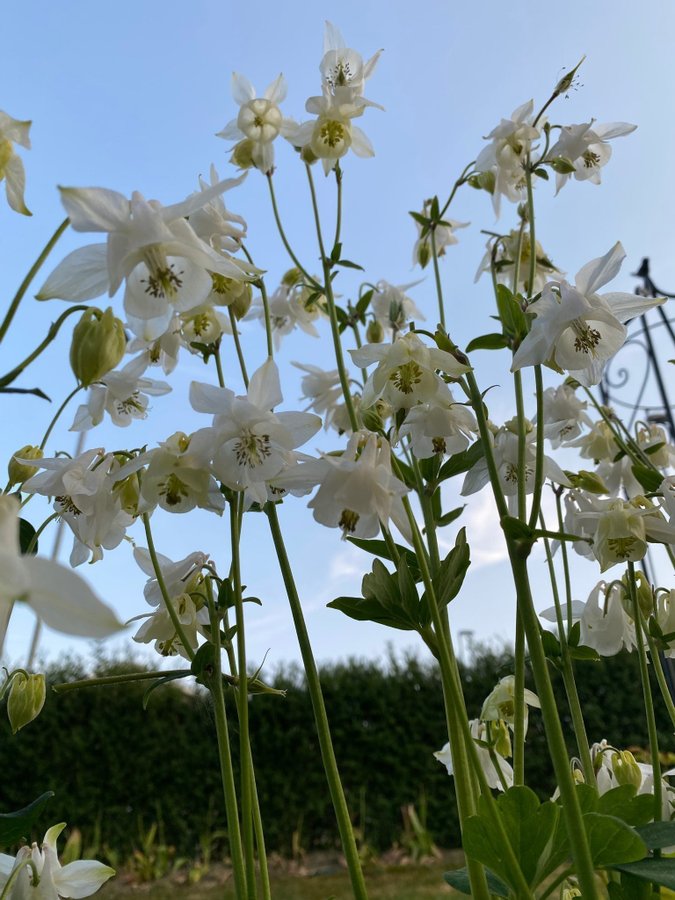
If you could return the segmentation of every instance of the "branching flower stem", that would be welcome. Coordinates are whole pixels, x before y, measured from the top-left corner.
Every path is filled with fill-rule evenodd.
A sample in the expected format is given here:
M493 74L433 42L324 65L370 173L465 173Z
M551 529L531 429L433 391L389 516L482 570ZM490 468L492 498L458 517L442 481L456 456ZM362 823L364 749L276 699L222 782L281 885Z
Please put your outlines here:
M72 398L82 389L82 385L78 384L67 396L56 412L47 429L39 446L39 450L44 450L52 431L61 415Z

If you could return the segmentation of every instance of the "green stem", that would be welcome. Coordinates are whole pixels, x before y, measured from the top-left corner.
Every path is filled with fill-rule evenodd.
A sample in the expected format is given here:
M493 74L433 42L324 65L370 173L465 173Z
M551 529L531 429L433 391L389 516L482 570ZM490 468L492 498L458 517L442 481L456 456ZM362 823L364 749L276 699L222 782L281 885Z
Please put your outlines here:
M0 342L2 341L17 311L21 301L33 279L69 224L70 220L67 217L58 227L33 265L22 282L9 307L4 320L0 326Z
M534 369L536 393L536 423L535 450L536 456L532 503L529 522L529 527L534 528L539 514L544 481L544 426L543 391L544 393L542 370L541 365L536 365Z
M438 257L435 234L435 227L431 226L430 233L433 263L437 297L439 306L439 317L441 326L445 331L445 325L444 304Z
M75 388L65 399L52 419L39 446L40 451L44 449L51 433L61 415L70 401L75 395L78 392L82 389L82 385L78 384Z
M642 628L650 650L650 656L653 666L654 673L657 679L660 691L673 727L675 727L675 706L666 681L661 660L660 654L651 635L650 635L643 618L642 621Z
M267 292L264 280L261 276L254 284L260 289L263 306L267 344L267 354L271 359L273 356L273 341L269 303ZM250 263L253 265L253 258L242 242L241 248Z
M273 183L272 175L268 173L267 177L275 221L283 244L287 252L294 264L300 271L311 285L317 290L323 291L321 285L306 271L293 251L289 243L282 225L278 209Z
M339 243L341 230L342 218L342 188L343 174L338 161L334 169L337 193L336 204L336 226L333 246L335 246Z
M267 502L265 509L287 594L300 648L315 720L322 759L335 812L355 900L367 900L367 893L357 847L335 757L319 676L310 641L299 596L281 532L275 504Z
M558 630L558 638L561 648L561 659L563 680L572 718L574 732L585 782L591 785L595 784L595 774L589 747L589 743L573 670L573 665L569 649L558 588L554 563L549 539L544 536L544 544L554 603ZM545 529L545 521L540 513L541 526Z
M237 703L239 726L241 781L241 824L246 873L247 893L249 900L256 900L257 895L256 884L252 805L252 789L253 777L249 727L248 700L248 683L245 636L244 612L242 594L239 549L240 536L238 507L241 501L241 494L237 494L234 501L230 501L230 514L232 577L234 596L239 684L237 692Z
M465 183L466 177L468 173L475 164L475 160L467 164L459 178L454 184L448 199L439 214L439 218L442 220L446 212L455 196L457 191L461 185Z
M252 757L251 758L251 789L253 804L253 820L261 881L262 896L262 900L271 900L271 888L263 825Z
M180 640L185 651L191 661L195 658L195 652L186 635L175 608L169 596L157 556L152 535L148 513L144 513L142 516L146 537L148 544L148 550L161 594L165 605L177 635Z
M563 814L566 820L568 837L579 880L584 897L588 900L597 896L593 865L580 806L569 764L569 759L548 670L540 633L540 628L533 602L527 568L527 556L515 542L506 540L517 594L517 598L526 636L537 693L540 701L549 750L562 801Z
M518 517L523 522L527 520L526 497L526 439L525 424L524 403L521 372L519 370L513 373L516 401L518 428L517 469L517 485Z
M573 616L571 578L567 546L565 541L560 542L563 567L565 588L566 606L566 639L573 626ZM560 491L556 489L555 493L556 499L556 507L559 531L564 531L564 522L562 508L562 495Z
M231 306L228 309L234 342L243 380L247 390L248 388L249 380L240 342L237 326L237 321ZM216 356L217 361L217 365L221 362L218 353ZM219 370L219 379L222 379L222 372Z
M89 687L94 687L131 683L173 676L187 676L191 674L191 669L175 669L173 670L160 670L129 673L84 679L52 685L52 690L56 693L65 693Z
M662 818L662 780L658 744L658 735L652 694L649 679L649 672L642 631L642 618L636 586L634 564L628 561L628 589L632 607L636 636L636 640L643 694L653 776L654 798L654 820L659 822Z
M61 514L60 512L56 512L47 517L47 518L39 527L35 532L30 541L25 551L22 552L26 555L29 555L34 552L36 546L39 538L49 524L56 519L58 519Z
M508 507L502 490L494 456L492 438L492 434L488 426L483 401L474 375L471 370L466 376L472 408L476 417L479 429L479 433L483 443L483 448L490 478L491 485L500 518L504 518L509 515Z
M238 808L234 778L223 687L221 652L217 645L214 657L213 675L209 680L209 687L212 697L218 744L220 765L228 828L228 835L234 875L236 898L245 898L247 881L242 847ZM220 630L220 624L211 592L207 592L207 597L212 635L216 640Z
M57 336L61 326L66 319L72 314L86 310L89 307L82 305L77 305L68 309L54 322L50 326L46 337L30 355L21 363L0 379L0 387L5 387L12 383L43 351Z
M22 861L10 874L0 894L0 900L8 900L13 896L17 896L13 891L14 886L20 873L29 867L32 871L30 886L33 889L37 888L40 882L40 876L35 863L31 856L22 860ZM22 889L21 893L25 895Z
M514 726L513 755L514 785L525 785L524 773L525 769L525 718L527 714L524 691L525 691L525 657L526 653L524 629L520 613L517 609L515 627L514 664Z

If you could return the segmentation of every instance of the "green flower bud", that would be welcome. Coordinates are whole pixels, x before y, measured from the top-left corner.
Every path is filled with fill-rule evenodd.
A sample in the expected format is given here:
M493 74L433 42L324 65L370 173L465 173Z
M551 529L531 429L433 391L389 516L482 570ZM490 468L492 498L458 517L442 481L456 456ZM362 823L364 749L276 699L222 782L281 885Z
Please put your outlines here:
M613 753L612 760L614 775L619 785L632 785L638 789L642 782L642 773L632 753L626 750Z
M253 141L249 139L245 139L235 145L230 158L230 162L241 169L248 169L254 167L255 163L253 159L253 152L254 148Z
M115 317L110 307L104 312L94 307L90 307L83 314L73 332L70 354L71 367L78 381L85 387L99 380L118 365L124 354L126 347L126 338L122 321Z
M27 676L20 671L13 677L7 704L7 712L13 735L38 716L44 706L46 695L45 676L41 674L32 674Z
M16 457L23 459L39 459L43 458L43 450L38 447L31 445L26 445L13 455L8 464L8 471L10 487L16 484L21 484L37 473L38 467L33 466L23 463L19 463Z
M600 476L594 472L580 469L578 473L569 472L565 472L573 486L593 493L602 494L606 494L610 491Z
M554 171L561 174L573 174L576 170L574 164L568 158L560 156L550 160L550 164Z
M296 266L286 271L281 280L281 284L286 287L293 287L301 280L302 274L300 270Z
M650 584L642 571L635 571L635 580L637 591L638 602L643 615L647 618L654 614L654 595ZM627 573L622 580L628 587L629 581L629 577Z
M380 322L376 320L371 320L368 325L366 331L366 338L368 343L379 343L383 341L384 337L384 329Z
M417 261L421 268L425 268L428 264L431 258L431 250L430 243L426 240L420 242L417 251Z
M501 719L496 722L490 722L490 735L495 751L501 756L505 758L510 757L512 752L510 733L507 723Z
M383 420L376 406L372 406L368 408L361 410L361 415L364 427L368 429L369 431L378 432L382 431L384 426Z
M231 302L230 307L235 317L238 320L243 318L249 310L252 302L252 289L250 283L242 283L242 288L237 297Z

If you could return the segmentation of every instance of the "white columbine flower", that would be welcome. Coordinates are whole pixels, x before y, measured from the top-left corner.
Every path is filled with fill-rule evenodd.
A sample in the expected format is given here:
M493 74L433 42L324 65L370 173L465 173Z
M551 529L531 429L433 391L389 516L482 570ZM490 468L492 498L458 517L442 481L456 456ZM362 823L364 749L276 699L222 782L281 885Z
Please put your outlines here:
M321 418L310 413L300 412L272 412L282 400L278 369L270 357L251 377L246 397L236 396L231 390L193 382L190 391L190 401L196 411L214 414L213 427L207 430L214 445L212 471L221 482L232 489L245 492L246 500L249 505L255 502L263 504L268 500L268 482L272 481L296 461L294 450L312 437L321 428Z
M490 273L494 264L497 281L512 287L515 265L518 255L518 249L520 245L520 265L518 273L517 289L532 294L539 293L550 279L564 279L564 273L558 270L546 253L539 241L535 239L535 273L531 291L529 286L531 253L530 234L526 231L520 236L520 229L513 229L506 235L489 238L486 247L486 251L480 263L474 279L476 283L484 272Z
M485 724L478 719L474 719L469 722L472 737L477 743L476 749L478 757L489 787L503 792L504 788L503 780L509 788L513 785L514 772L511 766L495 749L494 754L502 777L500 777L489 751L483 744L487 737L487 729ZM449 775L454 774L449 742L440 751L436 751L433 755L438 761L445 765Z
M16 498L10 495L0 495L0 608L3 621L13 600L27 602L37 615L50 627L68 634L96 638L103 638L119 630L122 626L113 611L100 601L83 579L71 570L57 562L32 555L21 555L19 540L19 508Z
M632 619L626 613L623 602L624 594L622 586L616 582L609 586L601 580L592 590L579 616L581 625L580 644L595 649L600 656L614 656L624 648L630 651L636 646L635 627Z
M29 130L32 122L17 120L0 110L0 181L5 180L5 188L8 204L15 211L25 215L32 215L24 203L25 173L22 160L14 151L13 144L18 144L30 150Z
M395 333L404 329L407 323L414 321L424 321L425 318L414 302L405 292L421 282L417 281L403 285L395 286L382 279L377 285L371 300L371 307L376 320L381 324L386 333Z
M286 97L287 89L285 80L282 74L266 88L262 97L257 97L255 89L246 77L237 73L232 74L232 92L234 99L240 106L237 118L229 122L217 136L229 140L238 140L239 144L235 148L233 161L239 164L244 160L266 174L271 172L274 166L274 153L273 142L280 134L286 136L295 127L295 123L282 115L279 105Z
M515 720L515 675L509 675L501 679L485 700L480 715L480 720L484 722L503 720L513 727ZM528 706L540 709L540 701L536 694L528 689L524 689L525 715L524 729L526 733L528 721Z
M324 428L328 429L331 424L334 414L342 395L339 372L337 369L325 370L313 365L294 362L291 364L307 374L302 377L301 385L303 397L310 401L308 408L312 410L317 414L324 416Z
M445 388L431 401L415 405L408 411L404 423L398 433L398 438L409 437L412 450L416 457L420 459L437 455L450 455L464 451L478 430L476 419L472 412L464 404L454 402L450 389Z
M57 839L65 827L65 822L50 828L46 833L41 848L34 842L31 847L25 846L21 848L15 858L0 853L0 892L5 887L13 871L22 867L11 887L8 897L13 900L57 900L61 898L85 898L94 894L116 872L111 868L95 860L75 860L62 867L59 861L56 848ZM30 859L34 865L39 879L39 884L32 884L32 868L24 863Z
M551 387L546 389L543 394L544 437L551 441L551 445L554 450L579 436L583 425L591 427L593 423L585 411L589 404L577 397L573 388L565 383L555 388Z
M353 102L357 100L364 102L363 93L366 81L372 74L382 51L378 51L365 64L361 55L355 50L348 48L339 29L326 20L324 35L324 53L320 65L323 84L331 93L343 102ZM377 105L368 101L364 101L368 105Z
M591 122L562 127L558 140L547 154L548 161L560 156L574 164L574 179L579 180L588 180L598 185L601 180L601 169L610 159L612 150L608 140L632 133L638 126L626 123L596 124L592 119ZM564 186L572 173L556 173L556 194Z
M623 323L655 306L665 302L665 298L647 298L627 293L608 293L600 295L596 292L617 275L626 252L618 241L605 256L591 261L577 273L574 288L566 281L548 283L538 300L527 310L536 316L530 331L514 354L512 372L527 366L547 363L567 371L583 385L590 386L599 383L606 363L622 346L626 337L626 329Z
M436 226L434 230L434 241L437 257L443 256L447 247L458 243L458 239L454 233L456 229L467 227L471 223L444 218L443 223ZM426 267L432 258L433 250L431 236L429 231L422 237L423 226L420 222L414 221L418 231L418 238L413 249L413 265L419 264L422 268ZM426 200L423 205L422 216L429 216L430 201Z
M235 252L241 248L241 242L246 238L247 226L245 220L240 216L227 210L221 195L217 195L190 216L190 224L198 236L218 251ZM220 178L213 163L210 168L210 185L200 176L199 182L201 191L205 191L219 183ZM248 173L244 173L240 178L231 180L232 187L241 183Z

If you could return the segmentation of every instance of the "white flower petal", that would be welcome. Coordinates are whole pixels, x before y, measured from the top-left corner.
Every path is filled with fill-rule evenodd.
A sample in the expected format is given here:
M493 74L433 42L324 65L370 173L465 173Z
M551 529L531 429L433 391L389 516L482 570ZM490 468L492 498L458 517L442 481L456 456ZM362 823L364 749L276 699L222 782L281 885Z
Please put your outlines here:
M604 256L591 261L581 268L576 276L576 288L579 292L587 297L595 293L616 276L626 255L621 243L617 242Z
M112 190L101 188L69 188L59 187L62 202L67 212L74 230L81 231L109 232L117 230L130 219L130 204L126 197L120 193Z
M107 265L107 244L101 243L79 248L67 255L50 274L36 295L37 300L46 300L54 298L78 302L91 300L109 291L109 281Z
M60 896L76 900L91 896L110 878L115 875L115 870L95 860L76 860L64 866L53 873L53 882Z

